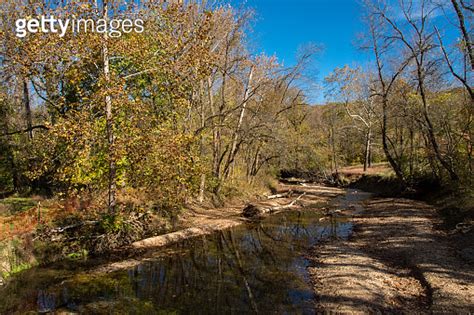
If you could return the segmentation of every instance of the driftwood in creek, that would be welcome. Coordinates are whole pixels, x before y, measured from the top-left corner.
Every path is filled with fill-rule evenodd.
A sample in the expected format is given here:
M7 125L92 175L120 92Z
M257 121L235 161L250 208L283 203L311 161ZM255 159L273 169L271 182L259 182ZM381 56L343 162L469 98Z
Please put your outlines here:
M300 196L288 204L287 205L275 206L271 207L260 205L253 204L249 204L244 208L242 213L244 217L249 218L253 218L260 217L266 214L278 212L292 207L297 203L297 201L301 199L306 193L302 193Z
M287 191L283 193L279 193L274 195L267 196L268 201L269 200L273 199L282 198L291 197L291 195L293 191L291 190Z

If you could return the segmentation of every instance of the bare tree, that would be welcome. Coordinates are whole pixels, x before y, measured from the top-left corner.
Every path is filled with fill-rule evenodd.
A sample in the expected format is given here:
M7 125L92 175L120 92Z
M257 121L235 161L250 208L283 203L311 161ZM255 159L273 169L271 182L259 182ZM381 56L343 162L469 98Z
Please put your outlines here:
M474 53L470 36L470 34L467 28L463 11L460 7L467 9L472 14L474 11L471 6L467 5L461 0L461 6L459 4L456 0L451 0L452 5L456 13L459 23L459 28L462 34L464 40L464 44L466 47L468 57L470 61L471 68L474 72Z
M383 150L388 161L398 178L405 181L405 177L400 164L397 160L389 146L390 141L388 134L388 108L389 98L395 83L400 76L411 61L412 57L403 57L403 60L396 66L392 72L387 74L385 69L389 66L384 64L384 56L391 48L394 42L385 40L383 34L383 30L377 26L381 23L380 15L377 13L380 9L368 4L369 12L367 19L369 30L370 44L370 48L374 54L378 84L373 96L379 98L382 105L382 118L381 122L382 144Z

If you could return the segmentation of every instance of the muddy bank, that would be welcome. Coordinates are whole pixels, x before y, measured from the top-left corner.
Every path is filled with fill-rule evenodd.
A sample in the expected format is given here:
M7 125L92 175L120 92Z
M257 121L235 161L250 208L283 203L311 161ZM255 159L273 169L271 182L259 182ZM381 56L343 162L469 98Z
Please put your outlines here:
M365 210L354 217L355 231L350 240L333 240L319 245L313 249L311 256L313 264L309 269L317 296L318 310L344 312L401 312L440 313L465 313L474 312L474 269L472 263L462 257L454 248L447 235L435 229L435 225L439 223L439 218L434 208L423 202L398 198L374 198L362 204ZM472 240L472 232L468 237Z

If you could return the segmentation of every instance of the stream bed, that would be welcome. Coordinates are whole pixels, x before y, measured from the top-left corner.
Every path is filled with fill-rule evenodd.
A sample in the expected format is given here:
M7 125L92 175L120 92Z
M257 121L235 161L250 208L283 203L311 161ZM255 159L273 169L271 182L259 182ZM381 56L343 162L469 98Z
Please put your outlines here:
M0 291L0 314L35 312L42 313L54 312L94 314L232 314L248 313L313 314L315 295L307 273L309 262L303 255L319 241L328 237L348 237L353 229L350 220L343 218L322 219L321 211L316 208L309 208L299 211L288 211L270 216L259 222L243 225L207 236L185 241L163 249L158 249L141 262L128 268L106 273L95 272L90 263L76 266L64 263L55 267L31 269L18 276ZM357 202L367 198L368 194L349 189L346 194L331 200L329 208L353 207L357 212Z

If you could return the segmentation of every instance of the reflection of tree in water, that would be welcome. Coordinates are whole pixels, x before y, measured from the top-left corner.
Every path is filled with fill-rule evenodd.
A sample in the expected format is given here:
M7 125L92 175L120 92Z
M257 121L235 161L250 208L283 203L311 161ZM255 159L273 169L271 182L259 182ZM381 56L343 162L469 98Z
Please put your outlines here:
M169 292L154 294L153 289L145 295L151 298L158 305L180 306L182 310L191 310L197 305L204 307L213 307L213 309L200 309L204 311L220 312L225 311L291 310L293 306L302 307L295 303L298 297L302 300L308 296L309 289L296 271L301 263L298 252L301 248L305 248L323 233L320 228L306 224L301 220L286 219L278 224L260 224L247 231L241 229L225 231L215 235L212 238L194 241L193 246L188 242L180 246L193 248L188 255L170 258L160 263L166 265L167 273L159 288L174 286ZM149 275L141 274L142 278L151 279ZM184 266L179 271L177 266ZM143 286L138 290L144 290Z
M314 227L309 230L302 220L293 221L293 218L284 218L276 224L259 224L248 230L243 229L229 230L210 237L183 243L177 249L191 249L184 255L169 257L155 263L146 263L136 268L131 280L135 283L136 294L139 298L152 301L155 305L167 308L176 307L183 311L222 312L226 311L291 310L300 291L304 298L308 289L298 274L295 274L299 246L307 245L309 238L315 238ZM159 279L158 283L152 279Z
M255 224L250 228L241 227L185 242L172 247L178 254L143 263L130 270L91 277L50 287L38 296L38 307L44 309L56 306L83 309L98 304L106 308L133 310L175 310L187 313L274 312L286 312L310 310L313 297L311 289L304 280L305 261L301 257L302 251L313 245L322 237L328 236L337 232L337 222L319 222L317 216L312 212L288 212Z
M38 310L40 313L44 313L49 312L55 309L56 307L56 296L50 293L40 290L38 293Z

